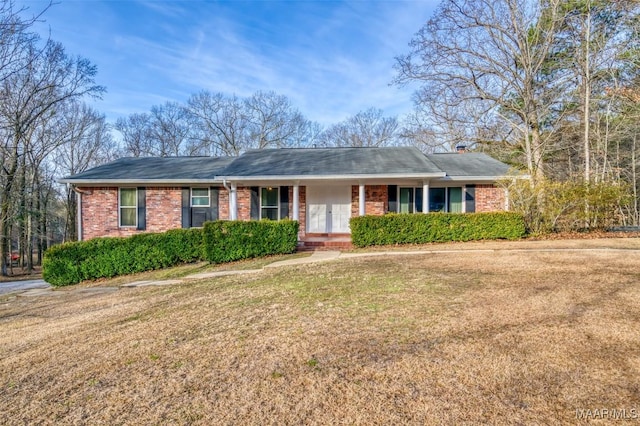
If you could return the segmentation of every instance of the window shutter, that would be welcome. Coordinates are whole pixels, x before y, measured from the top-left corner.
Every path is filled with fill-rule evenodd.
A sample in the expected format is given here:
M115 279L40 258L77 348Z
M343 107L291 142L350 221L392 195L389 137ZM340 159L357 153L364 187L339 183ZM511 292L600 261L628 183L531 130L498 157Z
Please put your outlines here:
M466 187L465 202L465 211L468 213L474 213L475 211L475 185L467 185Z
M214 221L218 220L219 214L218 197L219 193L219 189L215 187L210 187L210 211L208 220Z
M260 202L259 187L251 187L250 190L251 201L250 210L250 220L260 220Z
M388 185L388 211L394 213L398 211L397 200L397 185Z
M146 188L140 186L137 190L138 203L137 214L137 230L146 230Z
M280 219L288 218L289 214L289 186L282 186L279 188L280 196Z
M191 228L191 219L190 196L190 188L182 188L182 228Z

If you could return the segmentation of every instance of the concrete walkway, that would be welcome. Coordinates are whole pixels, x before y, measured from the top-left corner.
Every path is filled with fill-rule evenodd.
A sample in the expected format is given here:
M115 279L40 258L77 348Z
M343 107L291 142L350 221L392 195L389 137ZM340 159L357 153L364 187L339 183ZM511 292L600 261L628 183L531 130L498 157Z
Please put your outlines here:
M187 281L203 279L237 275L255 274L261 272L266 269L322 262L333 260L341 257L341 252L337 251L314 251L310 257L303 257L274 262L265 266L260 269L231 270L207 272L189 275L181 279L152 281L138 281L123 285L122 287L136 287L158 285L167 285L181 283Z
M34 289L49 289L51 285L41 279L37 280L28 280L18 281L4 282L0 283L0 295L31 290Z

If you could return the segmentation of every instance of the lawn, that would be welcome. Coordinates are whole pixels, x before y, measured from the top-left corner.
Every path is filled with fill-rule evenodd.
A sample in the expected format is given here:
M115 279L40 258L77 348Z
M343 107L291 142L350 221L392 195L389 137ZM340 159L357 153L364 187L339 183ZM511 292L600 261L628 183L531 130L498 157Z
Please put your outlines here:
M349 258L320 264L269 269L257 274L227 277L162 287L125 288L101 292L99 287L57 290L52 296L3 298L0 307L0 422L10 424L433 424L487 423L500 424L576 424L576 410L598 417L604 408L618 416L640 416L640 239L595 243L570 242L567 247L617 247L609 250L544 251L546 242L467 245L473 249L490 247L498 250Z

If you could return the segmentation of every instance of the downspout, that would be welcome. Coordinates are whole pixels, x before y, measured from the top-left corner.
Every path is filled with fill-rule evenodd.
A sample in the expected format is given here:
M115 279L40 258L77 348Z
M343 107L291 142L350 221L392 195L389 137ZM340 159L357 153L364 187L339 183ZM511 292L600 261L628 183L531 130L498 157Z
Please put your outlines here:
M82 190L78 188L71 184L66 184L71 186L72 190L76 193L78 197L77 204L77 235L78 241L82 241L83 237L82 230L83 232L82 225L82 194L89 194L93 191Z
M228 191L229 197L229 220L237 220L237 200L235 199L236 195L235 194L236 190L233 186L229 187L227 183L226 179L223 179L223 187Z

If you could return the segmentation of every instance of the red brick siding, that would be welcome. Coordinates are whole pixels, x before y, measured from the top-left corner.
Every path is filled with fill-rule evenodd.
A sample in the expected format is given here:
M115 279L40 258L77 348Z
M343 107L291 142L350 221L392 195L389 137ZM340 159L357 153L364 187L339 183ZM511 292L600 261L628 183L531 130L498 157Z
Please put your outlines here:
M162 232L167 230L181 227L181 188L146 188L146 229L142 231L128 227L120 227L118 220L118 187L102 187L100 188L79 188L85 192L82 196L82 232L84 240L98 237L113 236L128 236L144 232Z
M388 210L388 185L365 185L365 215L384 215ZM353 217L359 216L359 185L352 185L351 216Z
M219 216L218 216L220 220L230 220L229 207L229 192L224 188L220 188L218 200Z
M306 186L299 186L299 237L304 237L306 234ZM289 218L293 219L293 187L289 185Z
M475 198L476 212L480 212L505 211L505 194L504 189L491 184L483 184L481 185L476 185L475 194Z

